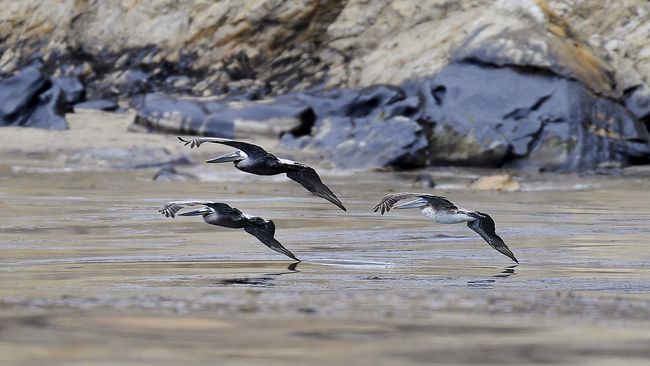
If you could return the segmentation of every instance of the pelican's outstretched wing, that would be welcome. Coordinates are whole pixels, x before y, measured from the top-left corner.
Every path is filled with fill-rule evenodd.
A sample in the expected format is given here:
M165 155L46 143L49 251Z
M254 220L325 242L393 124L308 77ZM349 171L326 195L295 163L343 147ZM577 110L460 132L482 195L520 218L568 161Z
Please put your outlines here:
M164 205L159 211L159 212L163 214L167 217L171 217L174 218L177 212L186 207L203 205L212 204L216 202L210 201L172 201Z
M505 243L500 236L497 235L495 231L495 224L492 218L488 215L480 212L476 212L475 215L478 219L467 222L467 226L481 236L491 247L510 258L518 264L518 261L512 252Z
M259 146L246 142L222 138L211 138L209 137L186 140L180 137L177 138L186 146L190 145L190 148L198 148L201 144L206 143L216 143L225 145L233 147L244 152L249 156L260 156L273 155L268 152Z
M164 205L164 206L158 211L168 217L174 218L176 214L181 210L186 207L197 206L202 205L210 207L216 211L222 212L224 213L228 212L232 212L241 215L241 211L228 205L224 203L217 202L211 201L173 201Z
M281 163L288 168L287 177L297 182L313 194L317 196L325 199L334 204L344 211L346 211L346 209L341 202L331 190L324 184L319 176L314 169L304 164L280 159Z
M420 193L400 192L402 193L389 194L383 197L381 201L373 208L373 212L381 211L382 216L385 212L389 212L392 207L398 202L407 198L420 198L426 200L432 205L434 209L438 210L442 209L453 210L458 209L455 205L445 198L440 196L431 195L431 194Z
M260 218L253 218L250 222L250 224L244 227L245 231L254 236L261 242L274 251L281 253L295 260L300 261L295 255L274 238L275 228L273 221L266 221Z

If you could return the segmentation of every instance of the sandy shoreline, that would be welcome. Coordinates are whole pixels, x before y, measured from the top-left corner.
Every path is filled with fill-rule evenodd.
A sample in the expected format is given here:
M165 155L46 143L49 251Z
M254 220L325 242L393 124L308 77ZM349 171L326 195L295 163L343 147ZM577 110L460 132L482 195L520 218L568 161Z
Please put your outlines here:
M464 169L431 170L438 186L434 189L413 186L413 172L325 172L324 178L349 209L345 214L284 178L250 176L225 165L205 167L200 159L229 150L205 147L190 151L172 136L127 132L133 114L87 112L69 115L71 130L59 131L11 128L0 130L0 253L0 349L3 365L85 365L89 364L174 365L181 363L232 365L328 365L513 364L556 363L586 365L647 364L649 335L649 264L647 179L547 174L523 181L523 191L504 193L470 190L468 183L482 172ZM495 218L498 230L522 263L516 267L463 225L432 225L416 212L394 212L384 217L371 212L372 204L386 192L416 190L435 191L469 208L484 209ZM156 211L168 199L222 199L247 212L275 220L279 240L306 262L291 270L284 259L241 231L209 227L199 220L165 218ZM198 165L181 168L206 175L195 181L152 181L155 169L114 169L113 163L149 160L156 162L187 156Z
M76 166L82 165L87 168L104 167L112 162L122 163L129 159L119 151L129 151L144 158L149 154L152 161L158 159L171 161L183 157L190 157L198 163L208 156L214 155L220 151L226 151L227 147L211 149L206 148L191 150L179 143L175 135L134 132L128 130L135 117L135 112L131 110L121 113L117 113L88 110L83 110L65 115L69 123L69 129L64 131L46 130L34 128L6 127L0 128L0 166L17 165L52 167L64 167L73 152L79 157L75 160ZM266 148L272 148L278 142L266 137L250 136L256 143ZM99 154L101 162L93 162L92 157ZM84 152L88 159L83 159Z

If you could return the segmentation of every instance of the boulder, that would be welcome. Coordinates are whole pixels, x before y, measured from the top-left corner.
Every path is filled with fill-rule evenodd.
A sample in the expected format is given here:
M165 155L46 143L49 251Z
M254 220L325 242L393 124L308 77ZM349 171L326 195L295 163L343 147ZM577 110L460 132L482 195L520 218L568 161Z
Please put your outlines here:
M13 76L0 80L0 126L10 126L33 127L52 129L67 129L67 123L64 117L66 107L65 96L61 88L47 80L37 66L30 66Z
M26 117L26 113L32 108L37 96L47 88L47 80L37 67L28 67L12 77L0 80L0 119L3 125L20 125Z
M426 164L427 139L421 127L415 120L418 114L418 98L408 98L403 90L394 86L379 85L358 91L350 90L332 90L327 92L311 94L304 93L296 95L297 99L308 105L314 111L316 122L308 135L300 136L290 133L283 135L280 144L286 148L298 148L330 161L335 166L341 168L373 168L394 167L399 168L418 167Z
M611 99L599 97L579 82L552 74L543 74L506 67L489 67L473 63L452 63L428 81L407 85L408 90L419 89L424 110L420 123L430 133L429 156L431 163L437 165L455 165L528 167L550 170L568 170L594 168L606 161L628 161L638 156L634 143L649 143L647 128L625 108Z
M230 138L252 135L278 137L285 132L291 131L295 134L300 135L302 129L309 129L313 122L313 112L309 106L290 95L273 99L253 101L235 101L195 98L175 98L158 94L147 94L137 108L138 112L134 122L135 127L142 127L160 132Z
M220 137L232 138L234 135L234 125L230 125L222 126L222 131L216 131L212 129L209 134L204 132L205 121L208 113L203 103L192 99L178 99L158 94L146 94L137 108L137 113L134 123L137 126L161 132L183 134L193 134Z

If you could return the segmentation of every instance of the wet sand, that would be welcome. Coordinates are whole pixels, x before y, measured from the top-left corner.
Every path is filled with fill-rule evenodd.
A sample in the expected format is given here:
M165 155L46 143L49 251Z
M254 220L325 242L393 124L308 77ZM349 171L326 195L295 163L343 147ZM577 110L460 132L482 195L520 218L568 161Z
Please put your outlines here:
M171 136L124 133L129 118L89 113L71 121L72 130L63 133L3 128L0 151L0 348L3 365L176 364L183 362L226 365L333 364L380 365L433 364L515 364L554 363L594 365L646 364L650 358L650 202L647 179L565 175L520 175L524 191L511 193L477 192L467 188L472 179L486 172L474 170L442 169L431 171L438 187L432 190L412 186L414 173L347 172L323 171L323 178L349 208L347 214L283 177L255 177L226 166L186 165L178 169L199 176L200 181L164 182L150 180L158 168L116 169L108 157L100 163L69 157L103 135L107 148L114 138L122 148L166 148L172 160L186 152L194 162L225 149L208 149L187 153ZM496 220L497 230L520 260L519 266L495 251L464 225L434 225L416 211L392 211L384 218L370 209L387 192L404 190L436 192L467 208L486 211ZM278 240L304 261L295 266L242 231L209 226L196 218L167 219L156 210L168 200L199 199L224 200L246 212L275 220Z

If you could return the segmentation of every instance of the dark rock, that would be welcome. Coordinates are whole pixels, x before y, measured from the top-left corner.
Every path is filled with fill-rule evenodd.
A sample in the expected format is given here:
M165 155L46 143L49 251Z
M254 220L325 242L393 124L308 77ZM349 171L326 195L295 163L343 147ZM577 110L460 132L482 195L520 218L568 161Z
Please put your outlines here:
M577 81L548 72L465 62L457 62L449 65L434 77L408 82L399 87L379 85L359 90L342 89L307 93L292 93L271 100L209 101L198 99L176 99L150 93L143 98L135 124L159 131L234 138L241 133L272 135L287 131L281 142L284 147L306 150L330 161L339 168L414 167L438 165L502 166L551 170L593 169L606 162L618 161L624 164L642 161L650 149L648 132L645 125L619 103L596 94Z
M74 111L78 110L85 109L107 111L115 111L120 107L115 101L104 99L95 100L78 103L73 106Z
M153 178L154 181L178 181L197 180L198 178L192 174L179 172L172 166L167 165L163 167L157 171Z
M115 86L121 90L123 94L132 95L137 94L146 93L151 91L152 87L149 82L152 76L151 73L144 71L140 69L130 69L125 72L117 81Z
M64 117L67 106L64 93L58 86L53 86L45 92L38 96L38 101L34 110L27 121L26 126L58 130L64 130L68 128L68 124Z
M373 118L363 118L353 119L345 117L336 117L326 118L320 122L315 129L314 135L297 138L289 134L283 136L281 143L284 147L305 149L331 161L334 165L340 168L364 168L397 167L405 168L425 165L422 152L426 150L427 142L420 126L414 121L402 116L385 120Z
M203 130L207 113L203 105L198 101L186 99L177 99L158 94L147 94L143 99L138 108L138 112L135 119L134 124L155 131L170 133L189 134L204 135ZM232 138L232 128L226 130L223 134L219 134L214 130L210 136Z
M138 108L138 112L134 124L151 130L170 133L188 134L230 138L245 134L276 136L289 131L297 135L308 133L314 122L314 115L309 106L301 102L290 95L271 100L234 102L223 100L219 101L194 98L177 99L157 94L148 94L143 99Z
M617 101L596 94L577 81L548 72L465 62L457 62L449 65L434 77L408 82L399 87L379 85L358 91L341 90L295 95L296 99L310 106L315 114L316 122L311 134L302 137L285 135L280 143L287 148L303 149L330 160L338 167L351 168L396 166L401 168L431 165L504 166L550 170L592 169L609 162L637 163L649 160L650 143L646 126Z
M4 79L0 81L0 117L2 120L2 125L9 125L13 121L19 121L22 111L29 108L38 93L43 91L43 87L46 87L47 81L42 74L37 68L31 67L23 70L14 76Z
M83 84L75 77L58 77L52 79L52 83L57 86L62 90L64 94L65 100L68 104L74 104L80 102L84 97L85 90Z
M429 155L432 164L448 165L502 166L527 167L556 170L567 170L593 168L606 161L626 161L636 154L630 143L648 143L648 133L644 125L632 116L624 107L612 100L598 96L576 81L551 74L521 71L507 67L499 68L469 63L455 63L448 66L432 79L420 83L419 92L423 97L423 114L420 122L430 135Z
M309 94L297 94L295 98L308 105L314 113L316 121L310 134L302 137L291 134L285 134L281 140L282 146L295 149L304 149L318 156L328 159L339 168L417 167L426 165L426 150L427 142L421 127L415 120L418 114L418 98L408 96L400 88L383 85L378 85L357 91L341 89Z
M67 129L67 123L64 118L65 108L65 98L61 89L46 79L41 72L38 67L32 66L26 68L19 73L13 76L0 81L0 126L12 126L33 127L53 129Z
M219 112L213 113L206 117L203 124L199 130L197 130L198 134L206 136L211 136L229 138L235 138L235 130L234 119L230 119L224 118Z
M405 99L405 93L400 88L388 85L378 85L362 89L358 95L347 107L346 115L353 118L364 117L377 112L382 106L390 105Z
M314 314L318 313L318 310L314 307L307 306L305 307L301 307L297 309L297 312L305 314Z

